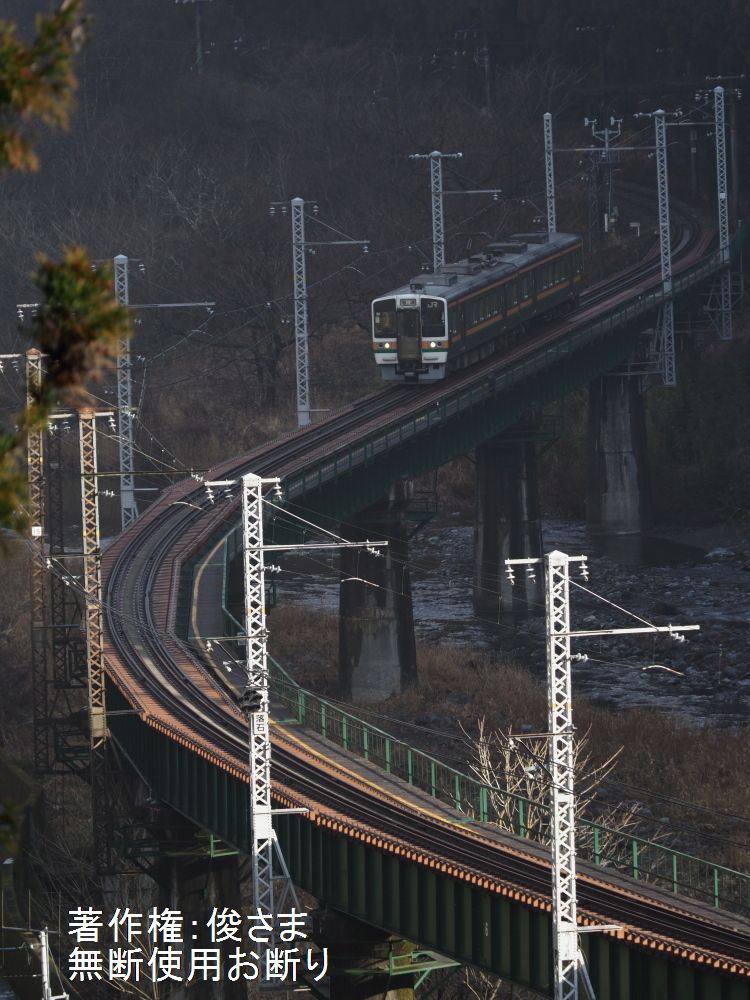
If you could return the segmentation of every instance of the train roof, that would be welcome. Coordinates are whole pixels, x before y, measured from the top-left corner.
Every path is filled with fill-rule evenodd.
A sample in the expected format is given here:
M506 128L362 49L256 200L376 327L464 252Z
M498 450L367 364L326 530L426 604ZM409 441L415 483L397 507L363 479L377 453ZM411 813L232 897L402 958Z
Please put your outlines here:
M547 257L581 243L581 237L572 234L556 233L550 240L546 233L519 233L502 240L491 243L478 253L453 263L445 264L439 273L422 273L413 278L410 282L377 298L386 298L392 295L407 295L415 292L451 299L463 296L503 277L510 276L521 268L540 262Z

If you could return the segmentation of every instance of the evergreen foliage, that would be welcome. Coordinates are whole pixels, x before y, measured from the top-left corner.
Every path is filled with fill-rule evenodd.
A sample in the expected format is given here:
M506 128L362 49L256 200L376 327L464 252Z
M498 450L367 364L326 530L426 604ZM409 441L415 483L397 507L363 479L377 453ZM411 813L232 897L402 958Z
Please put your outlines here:
M19 418L13 431L0 430L0 527L18 529L24 525L25 480L22 465L25 436L30 429L45 424L52 408L62 402L79 407L90 401L85 384L113 365L119 340L130 332L127 312L114 298L110 269L94 268L83 248L69 246L58 264L40 254L35 282L44 297L33 320L34 342L47 357L45 376L36 398ZM56 126L66 126L74 92L73 58L85 40L87 23L83 13L82 0L62 0L51 15L37 17L35 37L28 45L18 39L15 25L0 21L0 170L30 171L39 165L27 131L34 121Z

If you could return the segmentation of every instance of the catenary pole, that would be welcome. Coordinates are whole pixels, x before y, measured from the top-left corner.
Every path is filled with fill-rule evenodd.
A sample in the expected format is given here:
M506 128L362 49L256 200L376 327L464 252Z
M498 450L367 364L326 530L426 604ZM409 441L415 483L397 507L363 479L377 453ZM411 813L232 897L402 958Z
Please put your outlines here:
M120 494L121 522L122 531L126 529L137 517L134 483L132 386L132 369L129 336L120 340L119 344L116 373L117 377L117 405L119 469L121 474ZM127 308L129 304L129 286L128 257L119 253L113 260L115 293L118 303Z
M731 277L729 247L729 206L727 182L725 111L725 94L723 86L716 86L714 90L714 118L717 186L717 206L719 237L719 254L723 266L720 276L720 304L719 337L723 340L732 340L731 289Z
M433 242L433 273L438 273L445 263L445 240L443 202L443 184L442 163L443 159L461 159L463 155L461 152L453 153L444 153L436 149L427 154L411 154L408 159L417 160L430 160L430 168L432 220Z
M292 232L295 348L296 372L296 400L297 426L301 428L310 424L311 416L309 373L309 320L306 263L306 252L318 246L350 245L362 247L367 253L370 241L345 238L341 240L307 241L305 229L305 200L297 196L290 201ZM273 217L278 209L285 215L287 208L286 202L271 202L270 213ZM313 213L317 214L318 206L313 202Z
M554 1000L578 1000L583 994L596 1000L579 942L579 934L618 929L613 925L579 927L577 921L575 799L575 731L573 720L571 662L586 656L571 656L571 639L575 637L598 637L614 634L664 633L684 642L683 631L697 630L698 626L647 626L630 629L602 629L572 630L570 620L570 565L579 564L583 578L588 579L587 558L554 551L544 556L504 560L509 578L514 583L513 567L524 565L529 573L544 565L549 751L549 773L551 789L552 885Z
M662 381L665 387L674 387L676 383L676 370L674 332L674 309L672 279L672 260L669 204L668 171L665 111L660 109L654 113L657 173L659 233L660 239L660 258L663 298L660 315L660 328L662 371Z
M45 517L44 502L44 436L42 427L39 423L30 425L27 435L27 464L29 519L32 544L36 550L30 562L31 608L31 654L33 717L34 768L37 776L48 772L50 764L50 748L47 728L48 716L48 666L46 581L44 551ZM33 406L42 384L42 353L33 347L26 354L26 393L27 409Z
M277 916L286 908L300 905L273 826L273 817L275 813L306 812L305 808L273 810L271 803L271 747L269 725L269 684L265 598L265 552L294 549L325 548L366 548L373 553L386 542L308 544L264 545L263 521L264 488L272 487L279 499L281 495L280 479L265 478L249 473L240 478L242 519L244 596L245 606L246 684L239 700L240 707L248 720L249 736L251 851L254 906L271 920L272 928L265 948L275 948ZM237 480L205 481L209 497L213 503L213 488L233 489L237 484Z
M543 115L544 127L545 167L547 224L548 238L551 239L556 233L556 212L555 189L553 137L552 114L548 112Z
M302 427L309 425L310 421L308 304L306 275L304 198L296 197L291 202L294 285L294 307L295 347L297 382L296 388L297 426Z
M95 860L99 873L111 870L111 850L108 775L106 747L108 735L105 692L104 649L102 602L101 559L96 421L97 416L111 416L111 413L85 409L79 412L79 436L81 487L85 629L88 665L87 674L90 766Z
M132 403L132 362L129 336L119 340L116 371L117 421L119 471L121 475L120 492L121 527L123 531L137 518L138 512L135 494L134 461L134 411ZM113 259L114 290L117 303L126 308L130 308L129 277L129 266L131 262L126 255L118 254ZM139 303L135 309L162 309L204 307L210 311L214 307L214 302L180 302L176 303Z

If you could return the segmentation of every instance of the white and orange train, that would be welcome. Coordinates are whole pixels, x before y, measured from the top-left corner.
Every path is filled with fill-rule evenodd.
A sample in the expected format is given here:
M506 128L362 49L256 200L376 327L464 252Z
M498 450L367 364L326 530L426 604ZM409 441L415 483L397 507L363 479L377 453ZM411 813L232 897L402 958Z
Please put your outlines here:
M442 379L450 371L468 365L505 348L523 334L529 321L543 314L561 314L576 307L583 274L582 242L579 236L557 233L549 240L546 234L516 234L506 241L490 243L482 253L442 267L439 273L423 274L372 302L373 351L384 381L430 382Z

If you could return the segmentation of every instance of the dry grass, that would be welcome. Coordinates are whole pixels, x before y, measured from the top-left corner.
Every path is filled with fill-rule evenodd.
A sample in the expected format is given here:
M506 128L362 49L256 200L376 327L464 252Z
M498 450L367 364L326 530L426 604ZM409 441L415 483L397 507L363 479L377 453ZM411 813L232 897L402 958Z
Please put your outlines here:
M636 788L617 790L623 800L648 800L637 788L645 788L655 794L694 803L694 811L663 801L651 807L654 820L667 820L670 827L688 825L700 828L701 838L685 833L676 842L679 846L745 871L749 868L748 849L728 842L748 843L748 826L717 813L750 816L750 788L746 765L746 741L741 733L704 727L700 729L676 717L653 710L608 711L581 698L576 699L575 715L578 731L590 729L595 761L603 760L624 746L613 777ZM464 647L427 645L418 643L419 686L369 709L374 723L456 767L467 770L468 746L454 737L461 735L461 727L475 733L478 719L484 717L490 729L543 731L546 727L546 689L519 663L495 659L491 655ZM325 696L337 697L337 618L289 607L275 609L270 620L270 646L272 653L299 682ZM368 709L357 706L355 713L368 717ZM721 837L724 842L709 841L711 835Z

